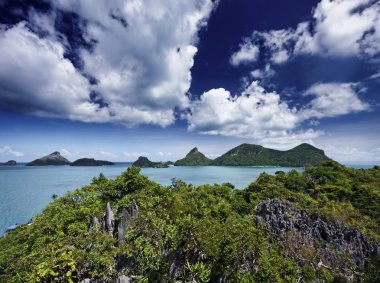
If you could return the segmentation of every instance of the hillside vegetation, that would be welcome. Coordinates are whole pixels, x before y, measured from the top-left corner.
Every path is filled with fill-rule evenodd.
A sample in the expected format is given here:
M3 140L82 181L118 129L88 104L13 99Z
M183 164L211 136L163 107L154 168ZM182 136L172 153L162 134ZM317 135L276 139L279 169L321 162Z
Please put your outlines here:
M293 170L288 173L278 172L274 176L264 173L244 190L235 190L232 184L192 186L174 178L171 186L165 187L149 180L139 172L139 168L132 167L114 180L105 178L103 174L93 179L92 184L71 192L49 204L30 226L21 226L0 239L0 282L79 282L85 279L89 282L115 282L119 276L124 275L132 282L380 282L380 169L376 167L368 170L351 169L330 161L321 166L307 168L303 173Z
M199 152L197 148L195 146L185 157L185 158L179 160L174 163L175 166L205 166L210 165L212 164L212 160L206 157L203 153Z
M216 166L286 166L301 167L309 165L320 165L322 162L330 160L324 153L324 151L313 146L305 143L286 151L275 150L258 145L244 143L230 150L214 160L208 159L203 153L199 152L197 148L192 149L184 158L175 162L175 166L205 166L209 165Z

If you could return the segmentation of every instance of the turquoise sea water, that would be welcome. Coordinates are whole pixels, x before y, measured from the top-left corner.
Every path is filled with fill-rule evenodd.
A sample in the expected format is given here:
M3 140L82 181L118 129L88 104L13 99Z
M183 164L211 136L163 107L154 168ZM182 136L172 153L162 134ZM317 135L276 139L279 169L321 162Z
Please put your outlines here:
M40 167L27 167L22 164L10 167L4 166L0 166L0 236L6 228L17 223L25 223L36 214L40 213L45 206L52 200L51 197L54 194L61 196L68 191L81 187L90 183L92 178L102 172L109 178L114 178L131 165L130 163L118 163L114 166L92 167L48 166ZM188 183L196 185L230 182L237 188L241 189L247 186L258 177L260 173L265 172L272 174L279 170L288 171L292 168L276 167L174 167L158 169L154 168L148 168L142 169L142 173L147 176L152 180L164 185L169 185L172 178L178 178ZM364 169L367 166L359 166Z

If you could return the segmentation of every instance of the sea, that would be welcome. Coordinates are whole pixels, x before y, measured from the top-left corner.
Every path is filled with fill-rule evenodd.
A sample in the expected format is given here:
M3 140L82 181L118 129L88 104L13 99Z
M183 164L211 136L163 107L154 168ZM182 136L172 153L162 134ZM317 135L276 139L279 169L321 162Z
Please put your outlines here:
M25 223L37 214L40 213L47 204L52 201L52 195L64 196L68 191L76 189L89 184L94 176L98 176L101 172L109 178L114 178L119 175L129 167L132 163L117 163L113 166L89 167L53 166L45 166L29 167L21 163L15 166L0 166L0 236L4 233L6 229L12 226ZM231 183L238 189L242 189L246 187L258 177L263 171L273 175L278 170L287 171L293 169L289 167L240 167L190 166L178 167L177 166L166 168L143 168L142 173L150 179L162 185L170 185L172 178L177 178L193 185ZM352 167L361 168L370 168L373 166L367 165L358 165ZM295 168L302 171L302 168Z

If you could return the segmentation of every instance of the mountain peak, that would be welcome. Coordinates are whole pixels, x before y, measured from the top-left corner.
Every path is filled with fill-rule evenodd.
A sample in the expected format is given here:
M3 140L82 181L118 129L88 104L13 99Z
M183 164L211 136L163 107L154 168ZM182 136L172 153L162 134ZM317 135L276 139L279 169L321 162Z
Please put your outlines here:
M70 161L69 161L60 154L60 152L56 151L54 151L54 152L41 158L35 160L31 162L26 164L28 166L35 166L54 165L66 165L70 164Z
M212 160L211 160L204 155L204 154L199 151L197 147L194 147L184 158L177 161L175 163L176 166L203 166L210 165Z
M197 147L194 147L188 154L188 155L191 154L200 153Z

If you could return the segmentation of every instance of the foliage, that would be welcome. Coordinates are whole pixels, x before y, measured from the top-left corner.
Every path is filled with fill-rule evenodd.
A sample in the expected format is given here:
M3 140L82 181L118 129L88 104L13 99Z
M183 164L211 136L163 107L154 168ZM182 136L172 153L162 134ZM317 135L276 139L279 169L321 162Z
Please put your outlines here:
M245 190L235 190L232 184L192 186L174 178L171 186L165 187L148 180L137 167L131 167L116 179L108 179L102 174L92 179L92 184L55 200L37 217L32 225L23 225L0 239L0 282L77 282L86 278L100 279L106 282L114 282L117 275L122 273L135 276L137 282L170 282L176 280L184 282L214 282L221 278L227 278L229 282L314 282L318 279L328 282L344 279L344 271L337 266L329 270L325 269L317 270L312 251L299 250L296 258L285 253L284 246L269 239L264 228L255 224L254 218L256 205L263 200L270 198L286 199L299 208L313 214L323 214L327 219L345 221L348 225L360 227L368 238L380 241L380 168L360 170L345 167L334 162L327 162L321 166L308 168L302 173L294 170L286 173L280 171L273 175L263 174ZM128 221L124 244L120 245L115 238L99 229L89 229L89 224L95 215L100 220L104 215L106 205L109 201L118 217L124 208L129 212L134 201L139 205L139 216ZM366 270L358 270L357 274L362 274L362 282L379 282L379 258L369 259ZM302 261L298 258L306 258L309 262Z

